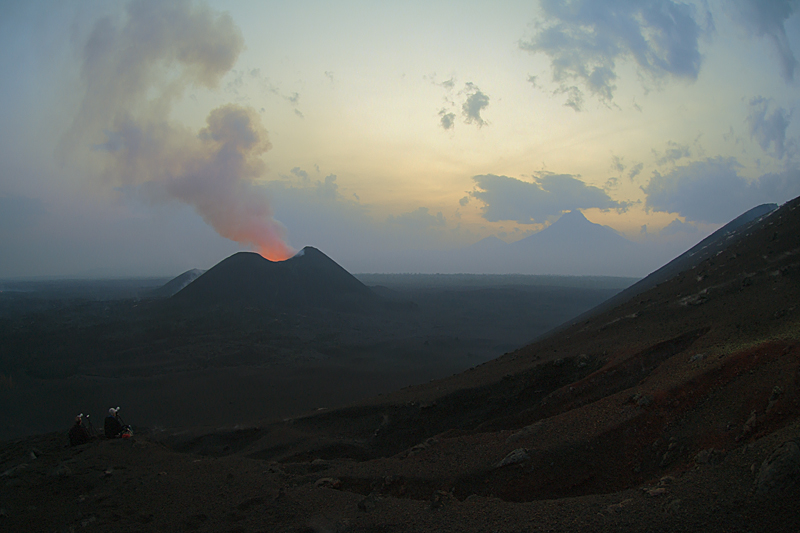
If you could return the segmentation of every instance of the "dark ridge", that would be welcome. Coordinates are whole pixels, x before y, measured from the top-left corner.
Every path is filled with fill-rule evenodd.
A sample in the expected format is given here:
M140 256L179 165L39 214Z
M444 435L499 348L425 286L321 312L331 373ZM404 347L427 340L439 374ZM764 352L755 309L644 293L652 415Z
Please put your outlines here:
M312 307L321 307L342 310L356 310L377 300L371 290L323 253L313 247L306 247L295 256L284 261L272 262L253 252L239 252L220 262L171 298L175 303L200 307L217 306L230 307L253 306L257 308L284 309L300 309Z
M611 309L678 275L695 267L704 261L720 253L738 241L750 232L757 223L777 209L778 204L761 204L739 216L701 241L701 242L660 268L601 304L554 330L558 331L572 324L580 322L590 317Z
M168 298L176 294L195 280L205 272L204 270L196 269L191 269L174 278L162 286L155 289L150 294L155 297Z

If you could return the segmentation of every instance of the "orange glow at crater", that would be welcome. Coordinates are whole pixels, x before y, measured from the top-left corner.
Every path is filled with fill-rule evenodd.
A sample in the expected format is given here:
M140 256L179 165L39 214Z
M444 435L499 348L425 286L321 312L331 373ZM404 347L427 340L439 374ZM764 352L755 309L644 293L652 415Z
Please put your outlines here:
M271 261L283 261L292 257L296 254L296 251L281 241L279 242L266 244L258 247L257 252L263 257Z

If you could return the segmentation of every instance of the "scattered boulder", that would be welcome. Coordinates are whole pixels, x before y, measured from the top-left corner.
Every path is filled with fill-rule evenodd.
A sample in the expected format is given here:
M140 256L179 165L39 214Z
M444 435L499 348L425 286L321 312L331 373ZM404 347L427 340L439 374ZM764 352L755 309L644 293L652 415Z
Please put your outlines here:
M431 509L436 509L441 508L449 504L455 500L454 495L450 492L445 491L441 490L436 490L432 495L429 507Z
M675 499L663 506L664 512L668 514L674 514L679 512L681 507L682 499Z
M508 465L520 463L530 460L530 456L527 449L523 448L519 448L514 450L508 454L500 461L494 465L494 468L500 468Z
M698 306L706 303L709 299L707 295L707 289L703 289L702 291L696 294L687 296L681 299L679 303L683 306Z
M694 355L689 359L689 363L700 362L706 357L706 353L699 353Z
M756 494L763 495L783 493L800 487L800 445L795 440L789 440L777 447L769 457L762 464L755 481Z
M710 448L700 451L695 457L695 463L699 465L710 464L710 465L719 464L724 458L727 453L723 450L719 450Z
M265 473L273 474L286 475L284 471L281 467L281 466L276 463L274 463L269 465Z
M767 413L771 412L775 405L779 399L783 394L783 389L779 386L776 385L773 389L770 396L766 410Z
M0 474L0 477L12 477L17 475L23 470L27 469L29 465L27 463L23 463L7 470Z
M632 499L626 499L618 503L610 505L606 508L606 512L610 514L614 514L620 512L627 506L635 501Z
M757 415L757 411L753 410L750 416L743 426L742 431L742 437L746 436L753 432L757 425L758 419Z
M375 509L377 504L378 496L373 492L367 496L358 503L358 509L364 512L369 512Z
M664 467L668 466L676 460L684 451L684 447L679 447L678 443L672 438L668 446L667 450L664 454L660 463L660 467Z
M335 488L334 489L341 487L341 480L336 478L328 477L324 477L319 479L315 482L315 487Z
M632 398L636 405L640 407L647 407L653 403L653 397L649 395L645 395L637 393Z
M411 448L406 452L405 456L412 456L417 454L429 448L439 441L434 437L432 437L427 439L423 442L416 445Z

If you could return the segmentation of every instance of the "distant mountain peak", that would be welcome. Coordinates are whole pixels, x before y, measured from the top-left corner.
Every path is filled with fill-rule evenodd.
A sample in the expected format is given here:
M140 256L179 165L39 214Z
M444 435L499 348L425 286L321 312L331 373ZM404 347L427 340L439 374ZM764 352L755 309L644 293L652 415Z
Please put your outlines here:
M561 220L565 221L578 220L590 222L580 210L575 209L566 212L561 215L558 220L561 221Z
M528 243L551 241L566 245L571 242L575 243L584 240L596 241L600 239L631 244L628 240L623 237L615 230L606 226L589 221L582 212L576 209L563 214L553 223L544 229L516 242L521 245Z
M611 229L606 226L592 222L579 210L575 209L564 213L552 224L548 227L541 231L546 231L549 229L558 229L562 228L574 231L580 230L591 227Z

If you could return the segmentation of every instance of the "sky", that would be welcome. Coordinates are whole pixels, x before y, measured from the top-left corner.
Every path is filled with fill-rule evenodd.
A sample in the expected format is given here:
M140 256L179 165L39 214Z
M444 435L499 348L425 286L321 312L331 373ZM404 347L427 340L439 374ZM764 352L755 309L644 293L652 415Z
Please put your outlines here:
M306 246L315 246L352 272L396 272L400 255L407 271L428 253L460 249L492 235L510 243L547 228L566 212L579 209L590 221L610 227L647 250L647 260L633 269L643 276L745 211L765 202L782 203L800 195L800 65L800 1L545 0L522 2L408 1L404 2L88 1L0 2L0 278L55 276L170 276L192 268L208 268L238 250L253 250L278 261Z

